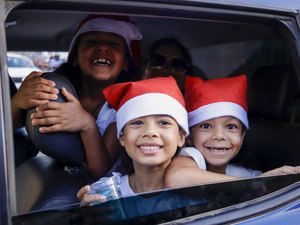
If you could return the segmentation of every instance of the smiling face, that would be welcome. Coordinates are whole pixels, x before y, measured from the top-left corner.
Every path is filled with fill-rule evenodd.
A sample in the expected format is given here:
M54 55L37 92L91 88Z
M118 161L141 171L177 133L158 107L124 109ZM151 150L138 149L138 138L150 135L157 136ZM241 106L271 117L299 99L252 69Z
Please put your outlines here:
M126 46L125 42L123 38L116 34L103 32L89 32L81 35L79 42L78 49L78 63L80 67L83 74L87 76L96 80L106 81L110 81L114 82L119 75L122 69L127 70L128 64L126 57Z
M225 174L226 164L237 155L242 145L245 134L245 132L241 123L238 119L230 116L225 116L208 120L200 123L196 125L191 128L191 141L194 147L198 149L203 155L206 161L207 165L207 170L211 171Z
M140 167L145 168L145 167L150 169L155 168L161 168L165 169L169 165L171 158L175 155L177 148L183 146L185 140L185 136L183 130L179 128L178 124L173 118L169 116L159 115L154 115L150 116L141 117L130 121L124 126L123 133L120 137L120 142L125 148L127 153L132 160L135 168L136 169Z

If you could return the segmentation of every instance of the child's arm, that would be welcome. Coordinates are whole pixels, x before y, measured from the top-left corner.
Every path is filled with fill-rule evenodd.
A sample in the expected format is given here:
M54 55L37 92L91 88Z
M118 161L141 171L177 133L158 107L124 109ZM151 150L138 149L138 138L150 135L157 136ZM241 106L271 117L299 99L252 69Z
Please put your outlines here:
M39 105L31 116L33 124L41 126L38 130L42 133L63 132L79 132L84 148L86 155L86 165L88 170L93 177L98 178L104 176L111 168L117 157L115 153L117 151L118 142L115 132L110 141L104 141L100 134L98 127L94 118L89 112L85 110L77 98L63 87L61 92L68 102L50 102L45 104ZM110 142L109 146L105 145ZM110 143L117 143L114 145ZM112 153L113 149L114 153Z
M211 172L204 170L199 168L196 163L192 158L183 156L175 156L172 160L166 172L165 181L167 187L179 187L195 185L210 183L217 182L233 180L238 178L225 175Z
M296 167L290 166L284 166L277 168L266 172L260 175L263 176L278 175L291 174L300 173L300 166L294 166Z

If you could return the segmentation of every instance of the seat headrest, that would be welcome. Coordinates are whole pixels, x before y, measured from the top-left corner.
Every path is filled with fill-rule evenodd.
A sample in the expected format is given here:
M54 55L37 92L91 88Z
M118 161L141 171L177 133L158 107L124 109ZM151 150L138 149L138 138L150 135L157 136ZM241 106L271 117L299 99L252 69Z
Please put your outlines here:
M257 69L249 80L248 97L249 112L249 116L256 117L273 119L280 120L288 118L288 109L291 103L293 95L294 86L292 78L292 74L293 70L291 66L264 66Z
M25 127L31 140L36 147L42 152L47 155L57 160L67 164L76 165L80 165L84 162L85 158L85 153L82 141L79 133L71 132L39 133L39 126L32 125L31 120L31 114L35 111L35 107L31 109L26 112L26 120ZM73 86L69 80L63 76L58 74L52 73L44 73L41 77L51 80L55 82L56 88L60 90L64 87L73 95L77 98L76 92ZM64 96L60 92L56 101L59 102L65 102L67 101Z

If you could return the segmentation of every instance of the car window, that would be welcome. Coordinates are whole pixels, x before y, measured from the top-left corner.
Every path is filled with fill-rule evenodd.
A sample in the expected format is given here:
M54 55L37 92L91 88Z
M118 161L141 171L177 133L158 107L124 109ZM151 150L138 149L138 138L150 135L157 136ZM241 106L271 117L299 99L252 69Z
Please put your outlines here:
M300 108L299 94L300 48L300 34L296 17L299 18L299 11L286 9L278 11L275 6L268 9L251 7L243 9L243 3L236 7L221 0L217 5L206 3L212 1L179 1L183 3L168 1L131 1L131 7L122 1L107 3L92 1L59 1L62 5L44 1L29 1L9 12L6 19L5 27L8 51L20 54L24 54L32 60L34 64L16 57L7 57L7 67L29 67L36 66L44 72L52 72L67 59L67 50L80 19L91 13L102 14L119 14L127 16L136 23L143 33L143 39L135 46L141 50L137 64L141 66L147 55L147 51L152 42L162 37L173 37L181 41L188 49L192 57L194 68L194 77L204 73L205 80L246 74L249 84L248 96L250 129L247 133L244 147L245 151L234 163L258 170L265 171L284 165L298 166L299 162ZM13 135L15 131L2 124L11 122L10 105L5 105L1 120L2 131L0 164L4 167L0 172L1 181L8 186L14 185L17 193L10 193L6 188L0 197L3 208L0 213L7 215L13 225L31 224L198 224L207 222L207 224L230 224L258 218L285 207L280 215L288 211L300 215L299 191L300 185L300 175L286 175L243 179L235 181L164 190L132 196L127 196L109 202L87 206L81 206L76 196L77 191L83 186L94 182L84 167L77 167L59 162L39 149L39 154L16 166L15 170L7 169L7 160L13 151L6 142L10 138L14 141L14 154L20 146L30 143L26 130L21 130L22 138ZM26 69L24 74L19 71L9 71L11 77L19 85L29 73ZM5 99L6 76L1 74L1 98ZM59 53L62 61L50 63L50 58ZM12 155L9 162L15 162Z
M205 72L209 78L226 77L241 73L245 73L250 76L252 75L257 68L267 65L290 65L292 64L287 47L282 40L278 39L266 40L249 40L215 45L193 49L191 51L195 64Z
M255 203L257 207L268 199L273 199L275 203L280 194L275 192L300 180L300 175L291 175L287 176L281 176L250 179L244 179L237 181L212 184L165 190L141 194L134 196L123 197L119 199L87 206L76 205L65 207L57 207L52 213L52 217L44 220L46 214L50 215L50 211L44 212L35 212L13 218L15 224L20 224L28 222L32 224L38 224L42 219L50 225L55 224L102 224L160 224L175 220L180 224L190 223L208 219L213 216L217 218L222 213L222 209L230 211L240 208L245 208L244 211L247 212L246 202L250 206ZM231 221L231 217L226 218L221 218L223 223ZM267 210L273 207L272 205L265 205L263 210ZM282 191L286 193L292 189L288 188ZM53 216L57 219L53 222Z

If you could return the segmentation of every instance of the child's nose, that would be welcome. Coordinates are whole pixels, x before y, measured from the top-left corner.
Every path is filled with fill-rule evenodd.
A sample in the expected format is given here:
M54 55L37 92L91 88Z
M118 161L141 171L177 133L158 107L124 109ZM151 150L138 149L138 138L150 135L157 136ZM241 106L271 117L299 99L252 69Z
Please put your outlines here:
M108 44L107 44L103 42L98 44L97 43L96 50L99 52L108 52L109 51L109 47Z
M158 136L158 132L154 124L147 124L145 127L143 134L144 137L156 137Z
M226 138L226 136L223 129L220 127L219 128L215 128L213 132L212 139L215 140L225 140Z

